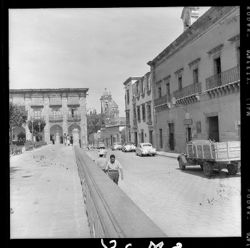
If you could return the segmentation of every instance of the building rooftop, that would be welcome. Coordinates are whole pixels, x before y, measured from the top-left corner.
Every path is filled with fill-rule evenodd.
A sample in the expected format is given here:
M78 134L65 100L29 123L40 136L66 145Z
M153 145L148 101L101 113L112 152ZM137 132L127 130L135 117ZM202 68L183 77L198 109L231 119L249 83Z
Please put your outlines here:
M197 37L202 35L205 32L215 23L229 13L239 7L235 6L228 6L226 7L212 7L207 11L195 22L178 37L166 48L151 61L150 60L147 64L150 66L160 61L164 58L165 59L171 56L172 55L184 46L186 45Z
M90 88L46 88L42 89L11 89L10 88L9 93L13 94L18 93L40 93L57 92L82 92L86 93L89 89Z

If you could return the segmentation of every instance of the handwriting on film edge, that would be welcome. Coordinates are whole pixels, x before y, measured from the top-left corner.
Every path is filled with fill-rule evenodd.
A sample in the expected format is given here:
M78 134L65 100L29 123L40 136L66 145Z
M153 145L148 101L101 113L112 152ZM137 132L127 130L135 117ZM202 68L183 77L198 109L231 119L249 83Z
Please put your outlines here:
M101 239L101 243L104 248L115 248L117 247L117 243L116 240L112 240L108 242L111 244L113 244L113 246L109 247L105 245L103 239ZM164 244L165 243L161 242L157 244L154 244L151 240L150 243L148 247L149 248L163 248ZM179 243L175 243L177 244L171 248L182 248L182 243L178 242ZM127 248L132 247L132 245L133 244L129 243L124 247Z

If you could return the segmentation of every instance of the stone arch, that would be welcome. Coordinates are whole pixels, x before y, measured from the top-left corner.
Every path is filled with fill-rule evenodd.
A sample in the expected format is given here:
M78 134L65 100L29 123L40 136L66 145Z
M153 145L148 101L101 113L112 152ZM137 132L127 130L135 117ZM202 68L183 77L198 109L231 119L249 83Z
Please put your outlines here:
M68 134L70 137L71 144L77 145L81 144L81 129L80 125L79 125L75 123L74 123L69 126L68 127Z
M50 129L50 140L52 141L54 140L56 144L62 144L63 142L63 130L61 125L55 124L51 126Z

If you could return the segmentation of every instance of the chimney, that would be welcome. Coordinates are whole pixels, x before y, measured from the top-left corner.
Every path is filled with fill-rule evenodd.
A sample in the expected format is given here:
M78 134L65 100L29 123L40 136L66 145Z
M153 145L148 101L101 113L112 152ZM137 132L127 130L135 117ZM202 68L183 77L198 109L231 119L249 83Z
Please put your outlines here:
M184 31L192 25L199 17L199 9L201 8L197 7L184 7L181 15L181 18L183 22Z

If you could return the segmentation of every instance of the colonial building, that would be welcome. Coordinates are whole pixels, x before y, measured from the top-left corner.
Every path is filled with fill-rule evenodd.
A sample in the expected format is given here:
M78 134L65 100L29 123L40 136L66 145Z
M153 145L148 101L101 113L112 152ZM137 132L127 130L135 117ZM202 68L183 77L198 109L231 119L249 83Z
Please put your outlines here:
M151 68L152 78L155 119L154 125L156 134L156 146L158 150L184 152L186 143L192 139L211 139L217 141L240 140L240 95L239 91L240 85L240 18L239 7L212 7L203 15L196 20L192 25L187 28L184 22L184 32L173 42L148 64ZM190 16L191 8L184 8L182 15L183 20L188 23L185 16Z
M137 145L138 143L149 142L154 145L155 141L154 142L153 117L152 99L151 82L151 76L150 71L141 77L130 77L123 83L125 87L125 100L126 122L126 138L127 142L131 142Z
M105 90L103 94L100 99L101 103L101 112L104 118L105 126L101 128L101 141L104 142L107 147L109 147L113 145L113 144L117 142L119 143L123 143L122 136L123 131L125 128L125 118L121 117L119 117L119 110L118 106L114 100L113 101L112 96L110 92L109 93L105 87Z
M60 89L11 89L9 98L13 103L24 107L27 112L27 121L33 121L36 119L43 119L46 123L43 132L43 140L48 143L50 143L53 137L56 143L63 143L63 134L69 135L75 144L79 144L79 140L84 148L87 144L87 132L86 109L86 94L88 90L87 88L76 88L74 89L66 88ZM32 135L26 123L23 130L26 134L26 140L32 140Z

